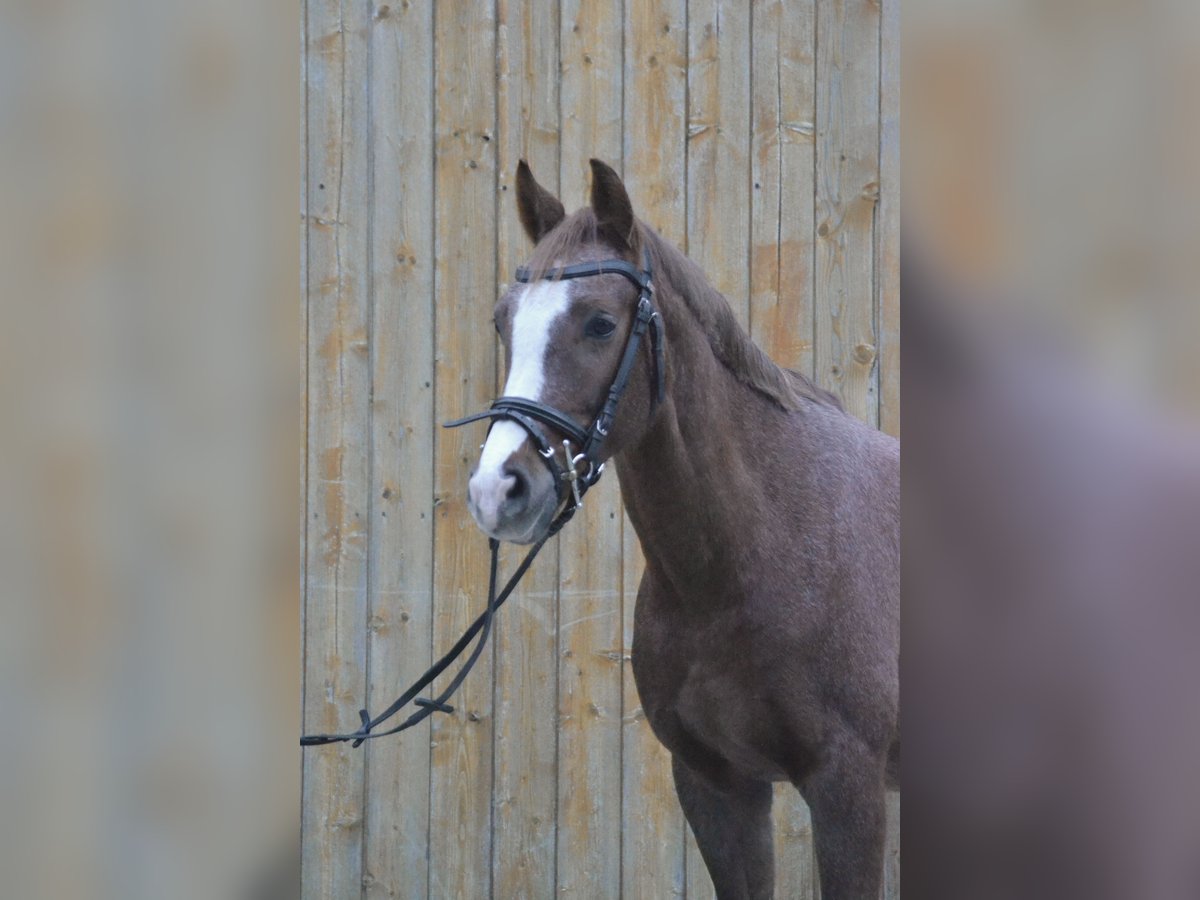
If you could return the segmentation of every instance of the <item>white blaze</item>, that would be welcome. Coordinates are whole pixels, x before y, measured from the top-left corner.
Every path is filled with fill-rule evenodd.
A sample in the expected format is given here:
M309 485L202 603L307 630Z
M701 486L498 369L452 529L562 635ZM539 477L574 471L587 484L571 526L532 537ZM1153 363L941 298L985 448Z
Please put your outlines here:
M511 338L511 367L503 394L538 401L542 400L546 351L555 324L569 306L569 282L548 281L532 284L516 299ZM512 421L501 419L495 422L485 443L478 468L471 480L470 489L483 528L489 532L496 527L499 509L513 483L512 477L503 475L503 468L506 462L528 437L524 429Z

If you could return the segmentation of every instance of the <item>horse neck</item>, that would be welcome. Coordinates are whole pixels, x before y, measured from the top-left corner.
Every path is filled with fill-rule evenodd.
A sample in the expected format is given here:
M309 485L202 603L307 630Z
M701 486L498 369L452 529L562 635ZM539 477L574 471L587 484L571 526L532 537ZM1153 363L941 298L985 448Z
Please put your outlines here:
M716 358L701 328L686 310L666 308L668 393L643 439L616 458L623 499L652 572L693 596L700 584L710 593L736 580L759 528L763 528L762 504L768 501L770 477L760 443L775 441L784 415L773 403L743 383Z

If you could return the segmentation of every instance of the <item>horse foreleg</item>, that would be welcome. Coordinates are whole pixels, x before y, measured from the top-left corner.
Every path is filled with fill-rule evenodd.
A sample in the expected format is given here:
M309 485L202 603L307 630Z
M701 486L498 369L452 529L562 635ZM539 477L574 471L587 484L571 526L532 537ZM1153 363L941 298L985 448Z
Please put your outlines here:
M810 808L813 825L813 834L820 879L822 900L877 900L880 894L886 834L886 818L884 772L887 761L862 749L840 748L830 754L822 765L797 785Z
M747 779L734 779L718 787L680 761L679 757L672 757L672 766L677 794L713 882L718 900L753 900L772 897L774 883L773 836L771 819L772 787L770 783Z

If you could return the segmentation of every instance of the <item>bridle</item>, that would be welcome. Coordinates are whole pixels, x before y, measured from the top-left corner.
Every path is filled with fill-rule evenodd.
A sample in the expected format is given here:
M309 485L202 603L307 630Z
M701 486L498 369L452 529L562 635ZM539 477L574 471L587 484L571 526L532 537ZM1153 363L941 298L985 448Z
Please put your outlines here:
M562 514L572 513L581 506L583 495L599 480L604 468L600 458L620 400L627 387L643 337L649 331L654 355L655 389L651 402L661 402L664 390L663 346L660 317L654 306L649 252L643 254L643 267L641 271L625 260L613 259L575 264L546 271L541 280L558 281L618 273L633 283L639 290L634 319L621 360L603 405L589 426L585 430L570 416L545 403L521 397L501 396L486 410L446 423L445 427L456 427L484 419L507 419L515 422L527 432L553 477L560 504L569 500ZM558 465L556 449L542 429L543 424L566 436L562 443L566 465ZM533 281L529 267L518 267L515 280L524 284ZM580 474L580 464L586 464L586 469ZM567 486L571 496L565 497Z
M457 689L482 652L489 635L494 612L507 599L546 541L560 530L582 505L583 495L597 483L605 468L601 458L619 403L627 387L644 335L650 334L655 387L651 396L653 405L663 402L665 387L662 321L654 305L650 258L644 250L642 270L621 258L581 263L545 271L540 280L567 280L619 273L639 288L635 315L621 360L601 409L586 429L580 426L571 416L545 403L521 397L500 396L486 410L445 423L443 427L454 428L485 419L514 421L528 433L554 480L558 512L547 531L530 550L498 596L496 590L499 541L489 538L491 556L487 607L449 651L379 716L371 718L365 708L360 710L361 729L353 733L304 735L299 741L303 747L351 740L356 748L365 740L397 733L415 725L436 711L451 713L454 709L445 702ZM435 699L414 698L451 664L481 632L477 645L447 688ZM373 729L391 717L412 701L419 708L395 728L375 733ZM561 442L566 465L558 463L556 448L542 426L546 426L566 436ZM534 280L529 267L517 267L516 281L527 284Z

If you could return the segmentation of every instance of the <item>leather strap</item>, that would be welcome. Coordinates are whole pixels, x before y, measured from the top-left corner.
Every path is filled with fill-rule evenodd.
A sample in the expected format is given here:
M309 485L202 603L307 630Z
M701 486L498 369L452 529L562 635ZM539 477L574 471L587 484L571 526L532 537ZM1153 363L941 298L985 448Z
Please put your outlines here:
M455 708L445 703L456 691L480 656L490 634L492 620L496 611L509 597L545 543L574 516L575 508L568 506L552 524L547 533L533 546L500 592L496 593L499 541L489 538L491 556L488 601L485 611L475 620L447 653L432 666L381 714L371 719L366 709L359 710L361 725L358 731L350 733L318 734L303 735L300 740L301 746L314 746L349 741L356 748L364 741L397 733L415 726L435 712L452 713ZM414 698L463 653L477 633L480 638L470 656L448 686L434 699ZM372 730L393 716L410 703L419 707L398 725L386 731L376 732Z
M619 274L627 278L641 291L646 291L650 285L650 269L648 252L644 257L644 269L640 271L634 266L626 261L617 259L581 263L547 270L541 280L565 280L609 274ZM516 269L516 281L528 284L532 279L530 267L521 266Z
M614 420L617 406L628 384L637 356L642 338L650 324L657 316L649 297L643 294L639 298L638 305L628 341L616 374L609 390L607 398L589 431L587 440L583 446L583 452L590 458L597 459Z
M582 494L598 480L603 468L597 461L634 366L643 336L649 329L657 387L651 401L661 402L664 395L663 345L660 318L654 308L649 258L647 254L642 272L622 259L583 263L547 271L546 279L569 279L619 273L639 288L638 303L632 328L617 371L601 411L588 429L583 429L568 415L543 403L519 397L499 397L489 409L446 423L444 427L455 427L479 420L505 418L517 422L531 437L554 478L559 503L564 507L545 534L532 548L498 595L496 590L499 541L489 538L491 557L487 607L446 654L378 716L371 718L365 708L359 711L361 726L355 733L302 735L302 747L349 741L355 748L367 740L394 734L417 725L434 712L452 713L454 708L445 702L454 694L480 656L490 634L494 613L508 598L544 544L567 523L579 507ZM568 471L557 464L557 453L538 423L559 431L577 444L590 467L581 478L576 471L576 459L567 458ZM462 654L476 635L480 637L469 657L447 687L435 699L417 699L417 695ZM418 708L396 727L378 733L372 730L399 712L411 702ZM517 281L529 282L531 272L524 267L517 269ZM571 487L571 502L562 503L567 485Z

